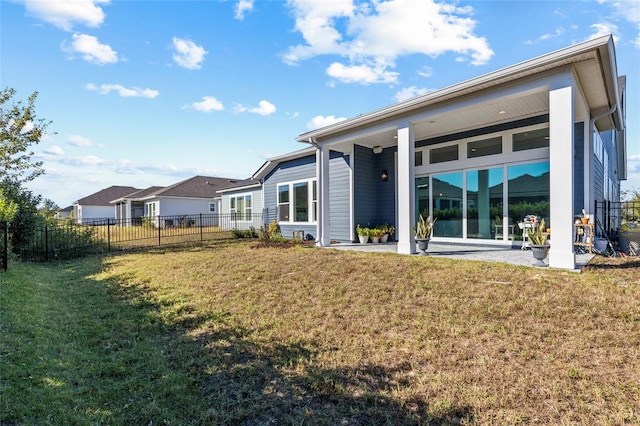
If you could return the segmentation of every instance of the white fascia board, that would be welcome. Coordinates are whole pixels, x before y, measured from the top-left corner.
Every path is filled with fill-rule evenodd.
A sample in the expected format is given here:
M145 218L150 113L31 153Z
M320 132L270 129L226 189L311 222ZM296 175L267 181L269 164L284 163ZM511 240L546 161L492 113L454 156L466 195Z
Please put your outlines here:
M230 188L222 189L215 192L221 194L225 193L230 192L244 191L248 189L256 188L261 187L261 183L256 183L248 185Z
M601 53L609 56L610 66L615 66L615 61L611 58L610 49L612 45L612 38L610 34L590 40L532 59L450 86L446 88L405 101L319 129L302 134L295 139L300 142L306 142L310 139L314 139L349 130L355 127L365 125L379 120L388 119L401 114L406 114L416 109L435 104L444 99L449 101L466 94L468 90L476 86L486 88L523 73L531 73L538 69L542 72L548 70L549 65L563 61L599 48ZM617 89L617 82L615 82L611 89Z

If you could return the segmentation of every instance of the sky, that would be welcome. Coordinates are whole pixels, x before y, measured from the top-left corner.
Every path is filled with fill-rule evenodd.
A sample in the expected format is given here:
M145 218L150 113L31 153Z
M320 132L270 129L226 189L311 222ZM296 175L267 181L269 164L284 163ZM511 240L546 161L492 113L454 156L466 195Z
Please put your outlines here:
M24 100L37 90L36 114L51 122L43 139L33 147L34 159L44 162L45 173L26 187L63 207L113 184L143 188L169 185L196 175L242 179L250 177L270 157L308 147L294 139L302 133L464 81L607 33L614 35L619 75L627 75L628 180L622 184L622 190L640 189L640 1L487 1L379 0L199 1L0 0L0 86L16 89L15 100Z

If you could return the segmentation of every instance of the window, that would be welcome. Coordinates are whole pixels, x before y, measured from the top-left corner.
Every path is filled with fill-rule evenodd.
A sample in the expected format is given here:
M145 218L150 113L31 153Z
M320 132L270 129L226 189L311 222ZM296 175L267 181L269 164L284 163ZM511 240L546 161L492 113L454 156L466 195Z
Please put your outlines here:
M153 203L148 203L146 204L147 212L147 216L150 217L155 217L157 214L157 203L155 202L151 202Z
M278 186L278 221L282 221L287 222L289 221L289 185Z
M422 166L423 164L423 152L421 151L416 151L414 155L415 155L415 166Z
M249 193L245 195L241 195L230 197L230 211L234 220L251 220L252 210L252 197Z
M435 148L430 150L430 163L433 164L438 163L458 160L458 145L453 145L440 148Z
M495 137L493 138L470 142L467 145L467 158L472 158L490 155L501 154L502 152L502 137Z
M209 203L209 212L211 213L215 213L216 209L215 208L215 203Z
M513 134L512 139L513 152L539 148L549 147L549 128L545 128L543 129L533 130L525 132Z
M316 221L317 215L317 185L315 180L297 182L282 184L278 186L278 220L282 222L309 223Z

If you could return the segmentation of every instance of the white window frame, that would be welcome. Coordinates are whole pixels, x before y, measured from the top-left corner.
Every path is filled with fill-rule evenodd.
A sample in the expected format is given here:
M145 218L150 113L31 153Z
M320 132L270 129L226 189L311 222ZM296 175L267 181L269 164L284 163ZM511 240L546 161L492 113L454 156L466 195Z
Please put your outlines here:
M232 219L242 222L252 222L253 206L253 193L243 193L241 194L235 194L229 197L229 211L232 215ZM238 206L238 199L242 199L243 211L239 216L237 210ZM247 205L247 201L249 201L249 205Z
M216 213L216 203L214 202L210 202L209 205L209 213Z
M278 216L278 223L285 224L317 224L317 178L311 178L309 179L305 179L287 182L281 182L276 185L276 201ZM308 221L296 221L291 219L295 217L295 210L294 185L300 184L305 182L307 185L308 196L307 197L308 203L307 207L308 211ZM289 220L287 221L280 220L279 215L281 204L289 204ZM279 199L280 189L282 187L287 187L289 195L289 199L288 203L280 203ZM314 195L314 181L316 190Z

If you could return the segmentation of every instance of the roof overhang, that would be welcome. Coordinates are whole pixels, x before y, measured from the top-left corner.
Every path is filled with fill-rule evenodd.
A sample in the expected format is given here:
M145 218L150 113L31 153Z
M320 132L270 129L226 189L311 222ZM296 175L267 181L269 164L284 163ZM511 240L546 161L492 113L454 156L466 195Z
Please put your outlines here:
M260 182L256 182L251 184L233 187L223 189L216 191L216 193L221 194L229 192L234 192L247 190L262 186L261 185Z
M427 132L427 128L432 132L436 129L443 131L462 130L465 125L479 127L490 124L497 124L486 105L466 109L462 107L458 110L456 105L464 105L468 100L509 87L510 93L517 93L519 86L526 87L519 95L504 99L504 104L518 111L511 116L502 117L503 122L510 121L548 112L548 86L544 92L526 89L527 84L538 79L548 78L559 73L572 72L582 92L589 114L593 117L608 111L619 103L618 80L614 46L611 34L587 41L436 91L321 128L301 134L295 139L300 142L331 143L358 133L367 134L368 144L377 144L394 136L398 120L415 121L417 116L424 120L422 130L416 127L416 141L438 135ZM622 113L620 108L600 118L595 122L599 130L617 129L622 130L624 126ZM439 116L426 118L430 111L440 110L456 111ZM495 99L493 105L498 109L504 107ZM373 132L381 135L377 140Z
M315 154L316 148L314 147L309 147L303 149L271 158L264 163L254 174L251 178L259 181L263 179L281 163L309 156Z

